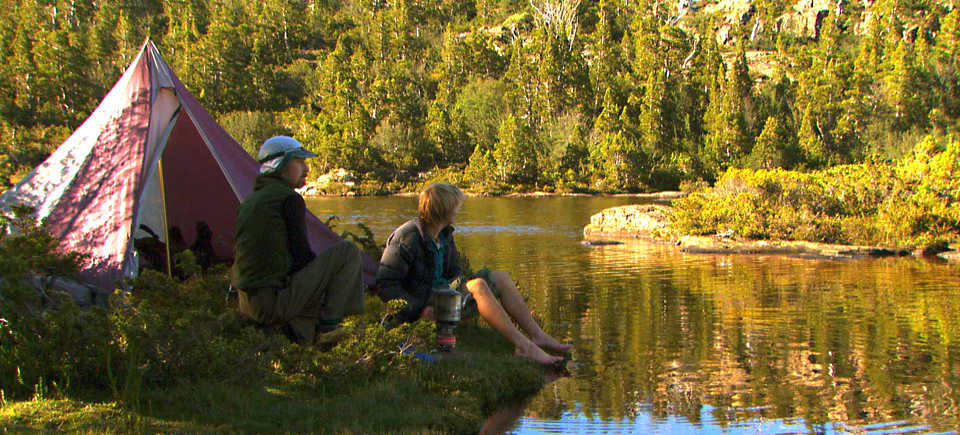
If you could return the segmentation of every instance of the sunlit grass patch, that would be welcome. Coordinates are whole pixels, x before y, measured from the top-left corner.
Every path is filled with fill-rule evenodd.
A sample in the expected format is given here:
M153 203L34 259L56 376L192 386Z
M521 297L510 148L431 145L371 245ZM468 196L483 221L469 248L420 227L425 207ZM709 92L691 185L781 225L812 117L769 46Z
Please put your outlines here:
M212 427L187 421L167 420L144 416L130 411L115 403L88 403L67 399L41 399L7 404L0 411L0 428L5 433L58 433L103 434L158 433L173 434L233 434L241 432L232 427Z

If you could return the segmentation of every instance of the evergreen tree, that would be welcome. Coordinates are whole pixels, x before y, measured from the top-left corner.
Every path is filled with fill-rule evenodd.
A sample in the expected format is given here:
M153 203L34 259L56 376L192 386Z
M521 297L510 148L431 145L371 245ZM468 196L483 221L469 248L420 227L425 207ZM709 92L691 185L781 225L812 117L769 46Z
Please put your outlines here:
M498 176L489 183L552 183L578 186L588 180L604 191L675 188L682 179L712 179L730 165L813 167L855 162L869 151L895 153L906 139L932 128L951 130L960 116L960 17L956 9L927 0L881 0L869 5L842 3L822 17L814 40L778 32L776 61L796 81L783 84L751 81L746 48L768 46L762 23L780 15L793 3L785 0L760 0L751 22L738 29L738 48L719 47L714 38L715 18L693 11L676 23L672 8L658 1L601 0L552 4L579 7L549 12L542 1L377 0L370 2L247 0L0 0L13 18L0 22L0 121L8 146L44 150L58 144L61 130L77 126L129 63L149 35L187 86L209 110L250 130L275 120L277 131L291 131L321 155L316 170L340 166L363 174L465 167ZM1 152L15 166L35 159L36 152ZM534 149L521 160L518 149ZM257 124L242 114L256 113Z
M486 192L496 180L496 162L491 151L480 145L477 145L470 157L464 173L466 181L475 186L479 187Z
M384 167L378 154L370 148L368 142L376 127L369 110L361 101L360 83L357 79L352 64L357 61L362 65L365 57L362 51L353 52L349 43L341 38L336 47L314 71L315 78L311 80L309 104L317 110L300 110L292 120L305 146L319 155L316 161L317 170L323 172L337 167L359 172L367 172Z
M661 173L669 171L668 164L674 151L663 133L665 128L663 116L665 100L666 86L663 72L656 70L651 70L647 76L647 81L643 89L640 106L640 111L637 128L639 144L645 156L652 160L653 167L647 168L646 178L659 187L666 184Z
M430 105L427 116L426 131L427 139L435 148L433 152L437 157L437 162L443 166L449 166L468 160L469 142L462 120L459 116L455 118L451 113L452 108L439 98Z
M452 35L447 36L447 42L444 47L444 66L450 71L456 71L455 75L461 83L471 76L493 79L500 79L507 69L507 61L496 50L488 33L476 30L469 33L461 39Z
M594 53L589 66L589 76L593 103L590 108L590 113L598 114L602 109L603 98L608 89L613 91L617 99L625 99L626 88L628 81L625 76L627 71L621 47L622 42L616 37L618 32L615 21L615 12L610 0L599 0L597 7L597 14L598 22L591 37L591 48Z
M594 168L594 177L596 181L596 186L607 191L634 191L641 188L640 175L640 168L644 166L646 158L637 139L635 130L628 126L626 109L621 108L613 99L611 90L604 95L604 109L597 118L593 127L592 140L589 148L590 158Z
M727 79L725 66L721 65L718 69L715 81L710 93L710 100L705 119L707 135L702 157L707 167L708 174L712 179L730 167L736 165L750 150L749 138L742 109L740 91Z
M93 80L102 88L108 88L121 74L125 66L118 63L121 53L119 53L120 44L117 40L115 32L119 24L120 5L118 0L105 0L100 5L92 19L93 25L90 31L87 55L92 62L93 70L90 72Z
M850 163L862 150L867 127L872 120L860 115L869 114L863 110L871 103L863 95L861 89L865 89L866 85L858 81L859 77L854 72L855 62L851 55L840 48L840 36L831 36L840 31L832 15L823 21L825 35L814 49L803 53L803 70L798 76L798 87L796 105L806 119L807 126L801 125L798 135L803 147L805 142L810 147L811 165ZM822 143L824 148L822 156L817 150Z
M222 4L213 14L207 33L187 52L186 57L193 60L180 66L182 80L197 95L199 100L210 110L224 112L248 109L260 109L264 106L261 91L263 83L258 83L262 73L260 64L256 63L254 58L249 15L239 2Z
M542 153L531 132L529 126L525 125L512 115L508 115L503 121L499 130L498 139L493 152L493 156L496 161L496 173L499 181L513 185L533 185L539 182L539 161L542 157Z
M884 30L882 23L875 15L871 15L866 23L867 31L861 40L859 47L859 52L856 61L856 68L859 74L868 79L874 77L879 71L884 54L883 50Z
M517 117L524 119L531 123L536 123L538 114L535 110L535 100L537 96L538 87L536 82L537 72L535 54L525 46L522 40L515 40L511 45L511 56L508 68L504 77L504 81L507 85L506 97L509 105Z
M573 48L574 41L569 41L563 33L559 34L541 27L533 36L534 43L530 45L536 69L534 80L533 119L537 121L557 116L565 111L580 110L582 105L590 100L587 97L589 90L589 73L584 61L577 50Z
M803 115L798 133L797 134L799 147L802 154L802 160L808 168L813 169L821 168L830 163L831 157L828 153L827 146L822 137L822 133L818 124L816 123L815 116L812 112L806 111Z
M942 107L947 116L955 119L960 117L960 8L954 7L949 13L940 20L940 31L937 36L934 50L941 84L943 91L940 96L938 106Z
M582 124L577 123L574 130L571 134L562 151L555 159L556 162L554 179L556 184L570 184L579 185L584 183L587 179L586 167L589 156L589 151L584 141L585 137Z
M34 42L39 26L36 9L30 6L30 2L22 2L17 13L19 18L13 37L10 51L12 55L7 70L15 78L10 85L13 96L11 107L14 112L12 116L17 123L29 125L36 122L34 115L38 105L39 98L37 94L41 81L37 63L34 56Z
M499 81L476 79L461 88L455 104L453 118L462 121L467 143L464 147L472 147L481 146L485 149L492 149L494 144L498 139L498 133L504 118L510 110L511 105L507 96L511 87Z
M913 45L902 39L893 54L892 69L884 78L884 100L888 107L893 118L892 126L895 130L904 131L915 125L925 125L927 110L921 94L927 89L923 89L921 75L916 66L916 57L913 49Z
M796 160L797 146L797 137L790 127L790 123L780 116L771 116L766 120L763 130L758 137L750 154L745 158L745 166L754 169L768 169L783 168L790 169Z
M748 142L752 140L753 134L753 127L756 123L757 116L753 94L753 81L750 76L746 58L745 48L742 43L738 49L731 68L730 79L730 92L733 92L734 98L739 98L740 109L743 114Z

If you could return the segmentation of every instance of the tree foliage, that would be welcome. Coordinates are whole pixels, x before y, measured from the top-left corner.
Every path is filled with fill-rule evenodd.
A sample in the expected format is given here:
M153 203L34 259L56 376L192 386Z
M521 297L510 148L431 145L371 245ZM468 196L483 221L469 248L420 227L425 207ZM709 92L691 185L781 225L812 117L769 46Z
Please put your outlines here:
M266 0L175 0L43 2L36 0L3 0L13 19L0 24L0 148L6 185L33 166L87 116L130 61L146 37L151 37L188 87L251 151L262 138L279 131L295 135L320 156L315 174L343 167L370 181L416 180L416 173L489 172L487 153L495 160L493 173L504 187L597 191L642 191L677 188L683 181L714 180L728 168L820 168L860 162L869 155L902 156L927 132L955 132L960 111L960 26L957 11L932 2L879 1L872 5L845 5L821 17L813 35L793 34L768 24L791 9L787 1L756 1L756 12L731 25L727 45L718 45L714 31L722 18L693 10L676 15L672 6L658 1L500 1L406 0L373 2ZM509 115L520 130L510 138L501 137L501 127ZM578 128L557 127L571 119Z

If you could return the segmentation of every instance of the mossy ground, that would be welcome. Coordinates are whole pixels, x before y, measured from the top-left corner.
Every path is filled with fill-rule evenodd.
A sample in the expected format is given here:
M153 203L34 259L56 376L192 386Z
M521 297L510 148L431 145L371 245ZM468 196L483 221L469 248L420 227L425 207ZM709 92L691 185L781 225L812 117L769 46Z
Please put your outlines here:
M130 433L174 433L209 434L258 433L468 433L478 431L484 417L496 408L499 399L533 393L544 381L544 370L527 360L514 356L510 345L487 327L470 323L461 326L457 353L439 356L436 363L424 362L412 370L384 373L370 377L345 376L325 379L272 374L256 381L237 384L216 381L144 391L123 401L110 397L79 399L37 399L4 404L0 412L0 425L6 433L42 433L65 432L99 434Z

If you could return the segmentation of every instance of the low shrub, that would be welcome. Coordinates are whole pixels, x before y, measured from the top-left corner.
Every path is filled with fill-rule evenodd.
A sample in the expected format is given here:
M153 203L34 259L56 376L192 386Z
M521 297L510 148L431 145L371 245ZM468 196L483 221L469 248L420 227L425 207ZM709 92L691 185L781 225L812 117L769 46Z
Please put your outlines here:
M70 277L76 275L85 258L77 253L61 252L58 248L59 242L46 231L45 227L32 218L33 210L26 207L13 207L10 215L0 215L0 391L7 398L43 397L62 392L73 392L82 387L106 387L116 354L111 338L109 318L105 310L97 308L82 312L67 293L48 292L32 284L35 276L56 275Z
M125 369L140 377L146 386L151 387L190 383L205 379L214 379L231 382L258 378L268 372L269 362L283 344L279 338L266 336L240 317L237 311L227 304L225 299L228 281L223 275L215 274L188 278L185 282L154 271L147 271L126 283L131 291L118 293L111 301L111 324L113 334L122 356Z
M415 361L415 351L425 349L432 344L435 331L435 323L424 320L409 324L394 325L390 320L390 314L397 312L402 307L403 301L382 302L378 297L369 296L367 300L367 314L347 320L343 326L353 332L352 336L328 352L321 352L317 347L292 345L285 346L273 363L277 373L289 376L299 376L306 375L317 381L345 375L365 377L384 372L412 369Z
M824 170L806 173L779 169L767 170L729 169L712 188L698 190L675 202L674 228L683 233L701 235L732 232L738 236L757 239L803 240L816 242L870 244L893 246L920 246L957 239L960 234L960 178L956 177L960 158L960 142L950 136L940 137L929 136L915 146L913 153L898 161L873 157L860 164L839 166Z

